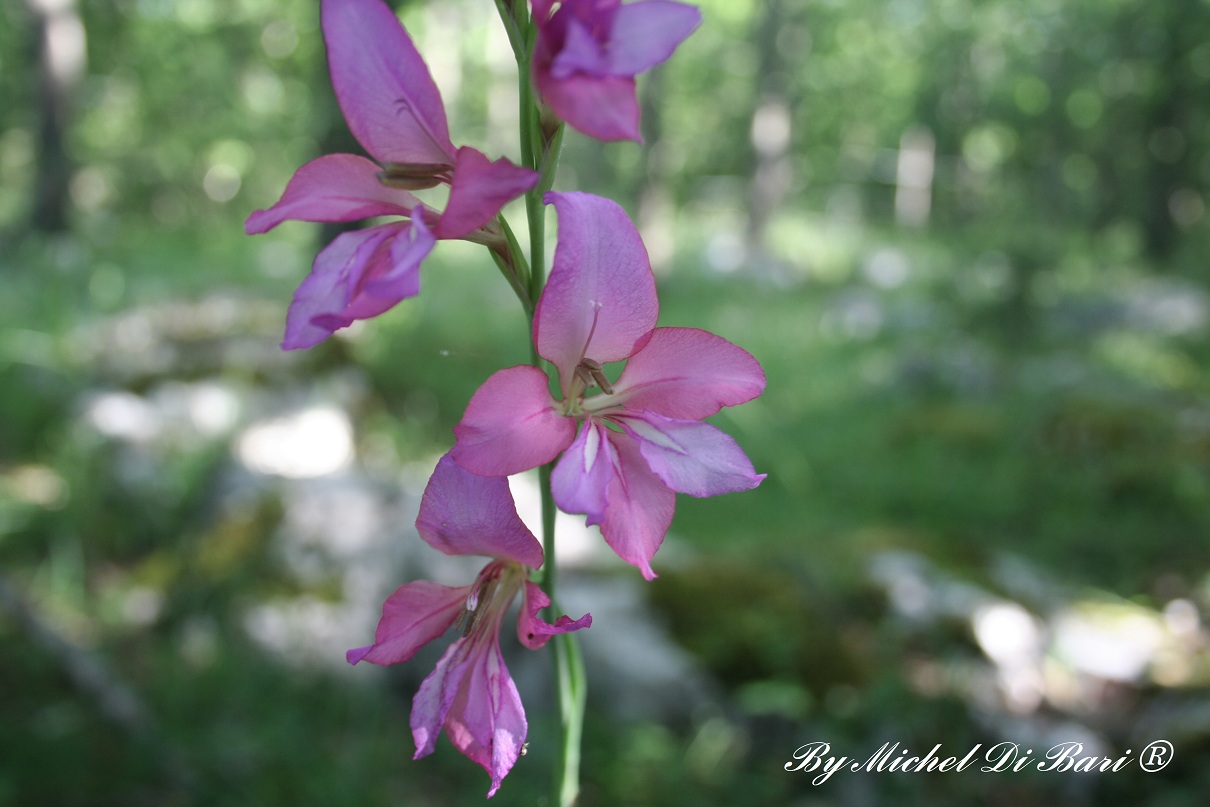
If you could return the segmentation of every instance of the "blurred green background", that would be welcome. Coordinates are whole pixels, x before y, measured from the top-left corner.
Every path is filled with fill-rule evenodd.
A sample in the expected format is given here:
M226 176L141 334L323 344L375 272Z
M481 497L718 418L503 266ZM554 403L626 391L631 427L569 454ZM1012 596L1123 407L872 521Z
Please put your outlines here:
M593 550L569 554L568 587L582 582L597 632L636 654L627 673L606 648L590 649L583 805L1204 805L1210 784L1210 358L1210 214L1210 2L1126 0L703 0L705 24L666 65L640 80L646 143L600 145L570 132L559 184L617 198L641 226L659 276L663 324L708 328L753 351L768 372L766 395L716 418L769 477L757 491L705 500L682 498L653 583ZM472 392L492 370L528 358L524 317L484 253L466 244L442 243L424 266L424 295L302 354L277 349L289 296L330 234L300 223L249 239L242 218L275 200L295 167L322 152L355 151L328 84L316 3L293 0L0 0L0 805L432 805L480 803L488 778L442 741L432 759L410 761L409 700L435 656L387 672L343 668L342 650L369 642L377 608L390 587L429 571L411 526L417 496ZM488 0L397 3L444 94L455 141L516 158L516 84L507 43ZM951 755L1009 740L1038 751L1072 740L1097 756L1134 756L1153 738L1173 742L1176 757L1162 772L839 774L821 787L782 766L807 741L863 761L887 741ZM492 803L543 804L554 738L546 656L506 648L531 716L531 746Z

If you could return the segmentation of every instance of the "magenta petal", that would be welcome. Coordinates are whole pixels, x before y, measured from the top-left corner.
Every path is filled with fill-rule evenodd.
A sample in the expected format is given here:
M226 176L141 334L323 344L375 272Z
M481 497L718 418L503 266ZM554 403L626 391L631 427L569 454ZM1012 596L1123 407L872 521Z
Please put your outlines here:
M423 682L414 699L411 720L417 759L433 752L439 730L443 725L447 735L460 752L486 769L492 780L488 796L494 795L519 756L527 734L527 723L518 692L500 653L497 637L493 634L478 641L473 637L460 638L449 648L430 675Z
M559 234L550 276L537 306L534 323L534 341L540 355L554 363L559 370L561 386L566 396L577 365L585 358L603 363L628 358L645 344L658 318L658 301L649 259L639 234L621 207L608 199L585 193L549 193L544 198L558 210Z
M609 505L601 529L606 542L625 561L639 568L645 578L652 581L656 576L649 563L660 547L672 520L675 504L675 494L648 467L633 439L610 431L609 437L619 457L618 471L609 490Z
M310 273L298 287L288 311L285 336L281 346L285 349L297 349L310 347L324 340L336 330L351 324L355 317L346 310L370 263L389 253L389 241L408 224L396 223L342 234L317 255Z
M458 693L458 688L468 671L467 649L470 644L468 637L462 637L449 646L431 673L424 679L413 701L410 723L416 748L414 759L419 759L432 753L446 717Z
M346 658L351 665L365 660L378 665L387 665L408 661L419 648L438 637L449 628L463 611L472 586L449 587L426 581L416 581L400 587L388 597L383 606L382 616L376 628L374 644L369 647L347 651Z
M754 488L765 478L765 474L756 474L749 459L730 436L709 424L699 421L670 419L646 410L633 416L615 418L637 441L643 457L650 469L671 489L697 497L705 497Z
M633 76L667 60L679 44L687 38L700 24L702 19L700 11L693 6L668 0L643 0L639 2L625 4L616 10L609 38L608 69L613 76Z
M480 152L470 147L463 147L458 150L447 205L435 228L436 234L443 239L460 239L490 222L508 202L526 192L537 183L539 176L537 172L517 166L503 158L493 162Z
M644 348L629 359L614 388L613 400L632 410L652 410L668 417L689 420L698 420L717 413L722 407L738 405L759 396L765 388L765 376L758 362L748 352L720 337L703 330L688 328L656 328Z
M449 713L471 672L476 644L471 637L461 637L448 647L431 674L424 679L413 701L410 723L416 748L414 759L418 759L434 752L437 739Z
M543 562L543 551L541 545L518 516L506 478L480 476L463 469L447 454L438 462L423 495L416 524L421 537L433 547L449 555L479 555L512 560L533 568L539 568Z
M389 259L368 268L359 291L351 301L349 311L359 318L375 316L405 298L417 295L420 291L419 280L419 266L435 246L436 240L417 209L410 224L399 231L390 243Z
M249 235L264 233L286 220L318 222L344 222L384 215L410 215L409 211L421 203L408 191L384 187L377 179L378 165L363 157L345 154L334 154L319 157L305 164L296 171L277 203L268 209L255 211L246 219L245 230Z
M560 80L568 78L578 73L599 77L609 75L609 58L606 50L593 35L589 26L572 15L567 21L562 48L552 61L550 68L551 76Z
M640 126L640 108L636 98L635 79L626 77L597 77L581 74L558 80L535 61L533 80L544 103L560 118L579 131L591 137L605 141L631 140L641 142Z
M587 514L587 525L601 524L608 502L608 491L615 472L616 454L608 438L608 429L598 421L589 418L583 424L575 441L566 449L553 470L551 480L553 494L558 507L565 512Z
M526 581L523 604L517 620L517 635L522 644L530 649L537 649L545 645L552 635L576 631L590 627L592 623L591 614L586 614L576 621L565 615L560 616L553 625L538 617L538 612L550 605L550 599L537 585L530 581Z
M393 11L380 0L322 0L322 22L330 72L337 99L353 134L368 152L381 162L453 165L454 154L441 97L427 67Z
M487 476L506 476L548 463L571 443L575 435L575 420L561 414L550 394L546 374L533 366L517 366L495 372L473 395L460 423L453 429L457 441L450 454L456 462L471 472Z

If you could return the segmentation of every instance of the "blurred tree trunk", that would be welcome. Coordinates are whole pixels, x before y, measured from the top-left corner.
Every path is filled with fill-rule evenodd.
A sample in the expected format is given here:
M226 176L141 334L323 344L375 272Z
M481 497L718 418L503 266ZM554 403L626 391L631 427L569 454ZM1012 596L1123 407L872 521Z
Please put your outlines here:
M1193 50L1201 45L1205 17L1205 4L1197 0L1177 0L1154 8L1163 15L1157 27L1163 37L1162 58L1157 70L1160 79L1151 97L1144 132L1150 149L1143 221L1147 253L1160 262L1171 258L1179 239L1179 233L1172 209L1173 194L1196 176L1198 166L1191 158L1189 144L1197 141L1198 133L1191 130L1190 112L1206 102L1188 68Z
M791 138L791 108L785 72L787 65L777 38L788 22L788 12L785 0L764 0L759 6L755 35L755 45L760 56L750 131L750 141L752 148L752 166L749 183L749 202L745 233L745 252L749 268L760 274L767 274L771 268L766 249L767 229L773 214L788 193L791 182L791 165L789 157Z
M34 197L31 215L31 229L43 232L62 232L68 228L69 188L72 171L65 140L73 110L75 92L85 69L86 52L84 27L76 7L76 0L24 0L34 19L33 35L37 42L39 94L38 125L39 130Z

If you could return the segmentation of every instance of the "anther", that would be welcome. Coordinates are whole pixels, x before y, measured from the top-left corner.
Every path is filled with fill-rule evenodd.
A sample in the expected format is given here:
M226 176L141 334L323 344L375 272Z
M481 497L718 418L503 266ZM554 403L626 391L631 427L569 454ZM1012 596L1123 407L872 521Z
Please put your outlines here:
M449 166L444 164L428 163L388 163L376 175L380 183L387 187L406 190L421 190L434 187L449 180Z
M584 358L576 368L576 375L586 387L598 386L605 394L613 394L612 385L604 373L602 365L594 359Z

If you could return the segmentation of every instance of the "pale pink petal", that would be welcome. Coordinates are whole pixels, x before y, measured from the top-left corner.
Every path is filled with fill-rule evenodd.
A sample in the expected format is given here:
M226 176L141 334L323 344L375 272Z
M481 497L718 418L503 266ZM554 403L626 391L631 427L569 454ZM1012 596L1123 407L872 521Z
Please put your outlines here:
M458 151L451 182L449 200L434 230L440 239L460 239L483 226L493 219L508 202L526 192L537 183L539 176L537 172L517 166L503 158L493 162L480 152L470 147L462 147Z
M491 775L491 785L487 795L493 796L520 755L527 733L527 723L521 699L501 654L498 641L498 630L494 630L491 635L476 645L468 677L463 680L457 697L445 720L445 730L452 743L467 757L481 765Z
M705 497L755 488L765 478L765 474L756 474L749 459L730 436L705 422L667 418L645 410L632 416L614 418L637 440L643 457L650 469L671 489L697 497Z
M473 586L449 587L422 580L403 585L390 595L383 605L382 614L375 633L374 645L347 651L346 658L351 665L363 660L380 665L388 665L407 661L421 647L444 633L465 609L465 602Z
M512 560L533 568L539 568L543 562L542 546L518 516L506 477L479 476L461 467L447 453L438 463L423 494L416 526L422 538L433 547L449 555L479 555Z
M416 749L415 759L434 751L438 731L443 726L452 743L466 756L486 769L492 778L488 797L494 795L519 756L527 734L527 723L519 694L500 653L497 635L493 632L490 636L462 638L452 645L422 684L414 699L411 722Z
M587 514L587 525L601 524L608 502L608 491L613 478L616 455L608 437L608 429L596 419L587 419L583 424L575 441L566 449L553 470L551 478L552 490L557 506L565 512Z
M297 349L310 347L324 340L336 330L352 323L354 317L346 311L370 262L389 254L389 242L407 223L396 223L341 234L316 256L311 272L298 287L288 311L285 336L281 346L285 349Z
M353 134L368 152L381 162L453 165L454 154L441 97L427 67L393 11L381 0L322 0L322 22L330 72L337 99Z
M645 578L652 581L656 576L649 563L662 543L672 520L675 504L675 494L648 467L633 439L626 435L610 432L609 437L619 457L619 464L609 492L609 505L601 529L606 542L625 561L639 568Z
M277 203L268 209L253 211L244 223L248 235L264 233L286 220L318 222L345 222L385 215L407 216L421 202L408 191L384 187L377 179L378 165L363 157L345 154L324 155L305 164L296 171Z
M608 71L615 76L633 76L667 60L679 44L687 38L701 23L701 13L696 7L668 0L643 0L623 5L615 11L609 36Z
M473 395L460 423L454 429L456 443L450 453L456 462L471 472L487 476L506 476L545 464L553 459L573 441L575 434L575 420L562 415L550 394L546 374L533 366L517 366L495 372Z
M758 362L748 352L720 337L703 330L688 328L656 328L644 348L629 359L616 383L611 400L633 410L652 410L668 417L689 420L698 420L717 413L722 407L738 405L759 396L765 388L765 376Z
M640 131L640 109L636 96L635 79L627 77L597 77L579 74L558 80L535 61L532 73L533 81L543 101L557 116L582 133L603 141L631 140L642 143Z
M540 355L554 363L559 370L561 386L566 396L577 365L585 358L602 363L628 358L646 343L658 317L658 301L649 259L639 234L621 207L606 198L584 193L551 193L544 198L557 209L559 233L550 276L537 306L534 323L534 341Z
M537 649L545 645L552 635L576 631L590 627L592 623L591 613L574 620L566 615L559 616L553 625L538 617L538 612L550 605L550 599L542 589L531 581L525 581L524 598L517 624L517 635L522 644L530 649Z

